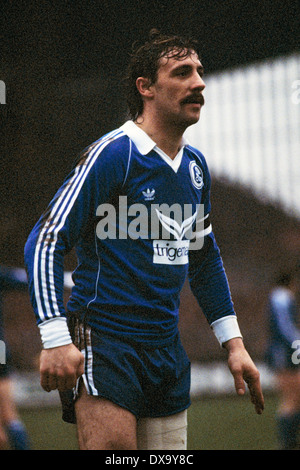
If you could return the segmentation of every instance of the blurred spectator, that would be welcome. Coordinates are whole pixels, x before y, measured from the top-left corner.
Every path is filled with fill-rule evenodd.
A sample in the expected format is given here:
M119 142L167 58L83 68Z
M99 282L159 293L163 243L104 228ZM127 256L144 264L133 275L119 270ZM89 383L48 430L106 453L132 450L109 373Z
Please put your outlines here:
M288 450L299 449L300 409L300 350L298 350L300 343L300 331L297 325L297 321L299 318L299 305L297 301L297 297L300 293L300 263L295 269L287 272L283 272L276 281L276 285L272 290L269 297L268 310L269 331L270 335L267 351L267 357L268 365L274 370L276 377L276 384L278 389L279 401L277 412L277 420L278 436L280 449Z
M9 353L5 343L3 327L2 310L2 296L5 291L18 290L28 291L27 282L25 270L0 266L0 339L1 343L0 358L0 450L30 450L29 439L25 428L19 416L12 392L11 369Z

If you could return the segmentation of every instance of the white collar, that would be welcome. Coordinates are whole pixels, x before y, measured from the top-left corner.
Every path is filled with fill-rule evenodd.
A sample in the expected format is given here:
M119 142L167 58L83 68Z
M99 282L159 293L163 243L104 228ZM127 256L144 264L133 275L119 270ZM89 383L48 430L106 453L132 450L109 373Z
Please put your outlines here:
M156 144L148 135L148 134L136 125L133 121L129 120L120 128L134 143L141 154L145 155L155 148Z
M161 157L167 163L172 167L175 172L177 172L182 160L184 146L188 145L188 141L183 137L182 146L177 155L172 159L163 151L158 147L154 141L150 138L148 134L136 125L133 121L129 120L123 125L119 128L133 141L137 148L140 153L144 155L148 154L151 150L155 150Z

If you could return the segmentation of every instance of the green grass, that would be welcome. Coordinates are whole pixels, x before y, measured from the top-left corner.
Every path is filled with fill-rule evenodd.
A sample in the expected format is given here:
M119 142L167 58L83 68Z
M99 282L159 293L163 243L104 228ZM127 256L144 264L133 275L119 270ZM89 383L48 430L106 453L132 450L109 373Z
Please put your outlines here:
M23 409L19 410L21 416L29 434L33 450L77 450L76 430L76 426L62 421L60 408L54 408L37 408Z
M194 400L189 410L188 450L276 450L276 436L275 415L277 403L276 395L265 396L266 406L264 413L260 416L256 415L253 407L248 396L242 397L216 397ZM29 433L34 450L77 450L76 433L76 427L71 424L64 423L61 418L61 410L54 408L43 408L39 409L21 409L20 413Z
M265 397L265 409L262 415L256 414L248 396L242 397L206 398L202 400L194 401L189 409L188 420L189 425L188 430L188 450L275 450L277 446L275 415L277 404L277 400L275 396L271 395Z

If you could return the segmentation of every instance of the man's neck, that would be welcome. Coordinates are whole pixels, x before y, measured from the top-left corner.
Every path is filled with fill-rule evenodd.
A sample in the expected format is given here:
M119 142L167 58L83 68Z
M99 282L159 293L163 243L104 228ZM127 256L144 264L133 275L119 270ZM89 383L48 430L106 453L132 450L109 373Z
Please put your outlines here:
M151 121L144 117L140 115L134 123L143 130L156 144L156 145L172 159L174 159L180 150L182 146L182 138L184 130L173 127L169 125L165 127L161 124L158 125L156 120Z

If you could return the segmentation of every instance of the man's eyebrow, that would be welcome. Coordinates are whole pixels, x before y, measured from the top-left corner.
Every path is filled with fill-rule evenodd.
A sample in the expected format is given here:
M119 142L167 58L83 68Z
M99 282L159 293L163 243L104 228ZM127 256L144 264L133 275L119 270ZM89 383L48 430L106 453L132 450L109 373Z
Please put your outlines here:
M191 70L193 68L192 65L188 64L183 64L181 65L177 65L173 70L174 73L178 72ZM198 73L202 76L204 73L204 67L201 65L200 64L197 68Z
M198 69L198 73L202 76L204 73L204 68L201 64L199 67L198 65L197 71Z

